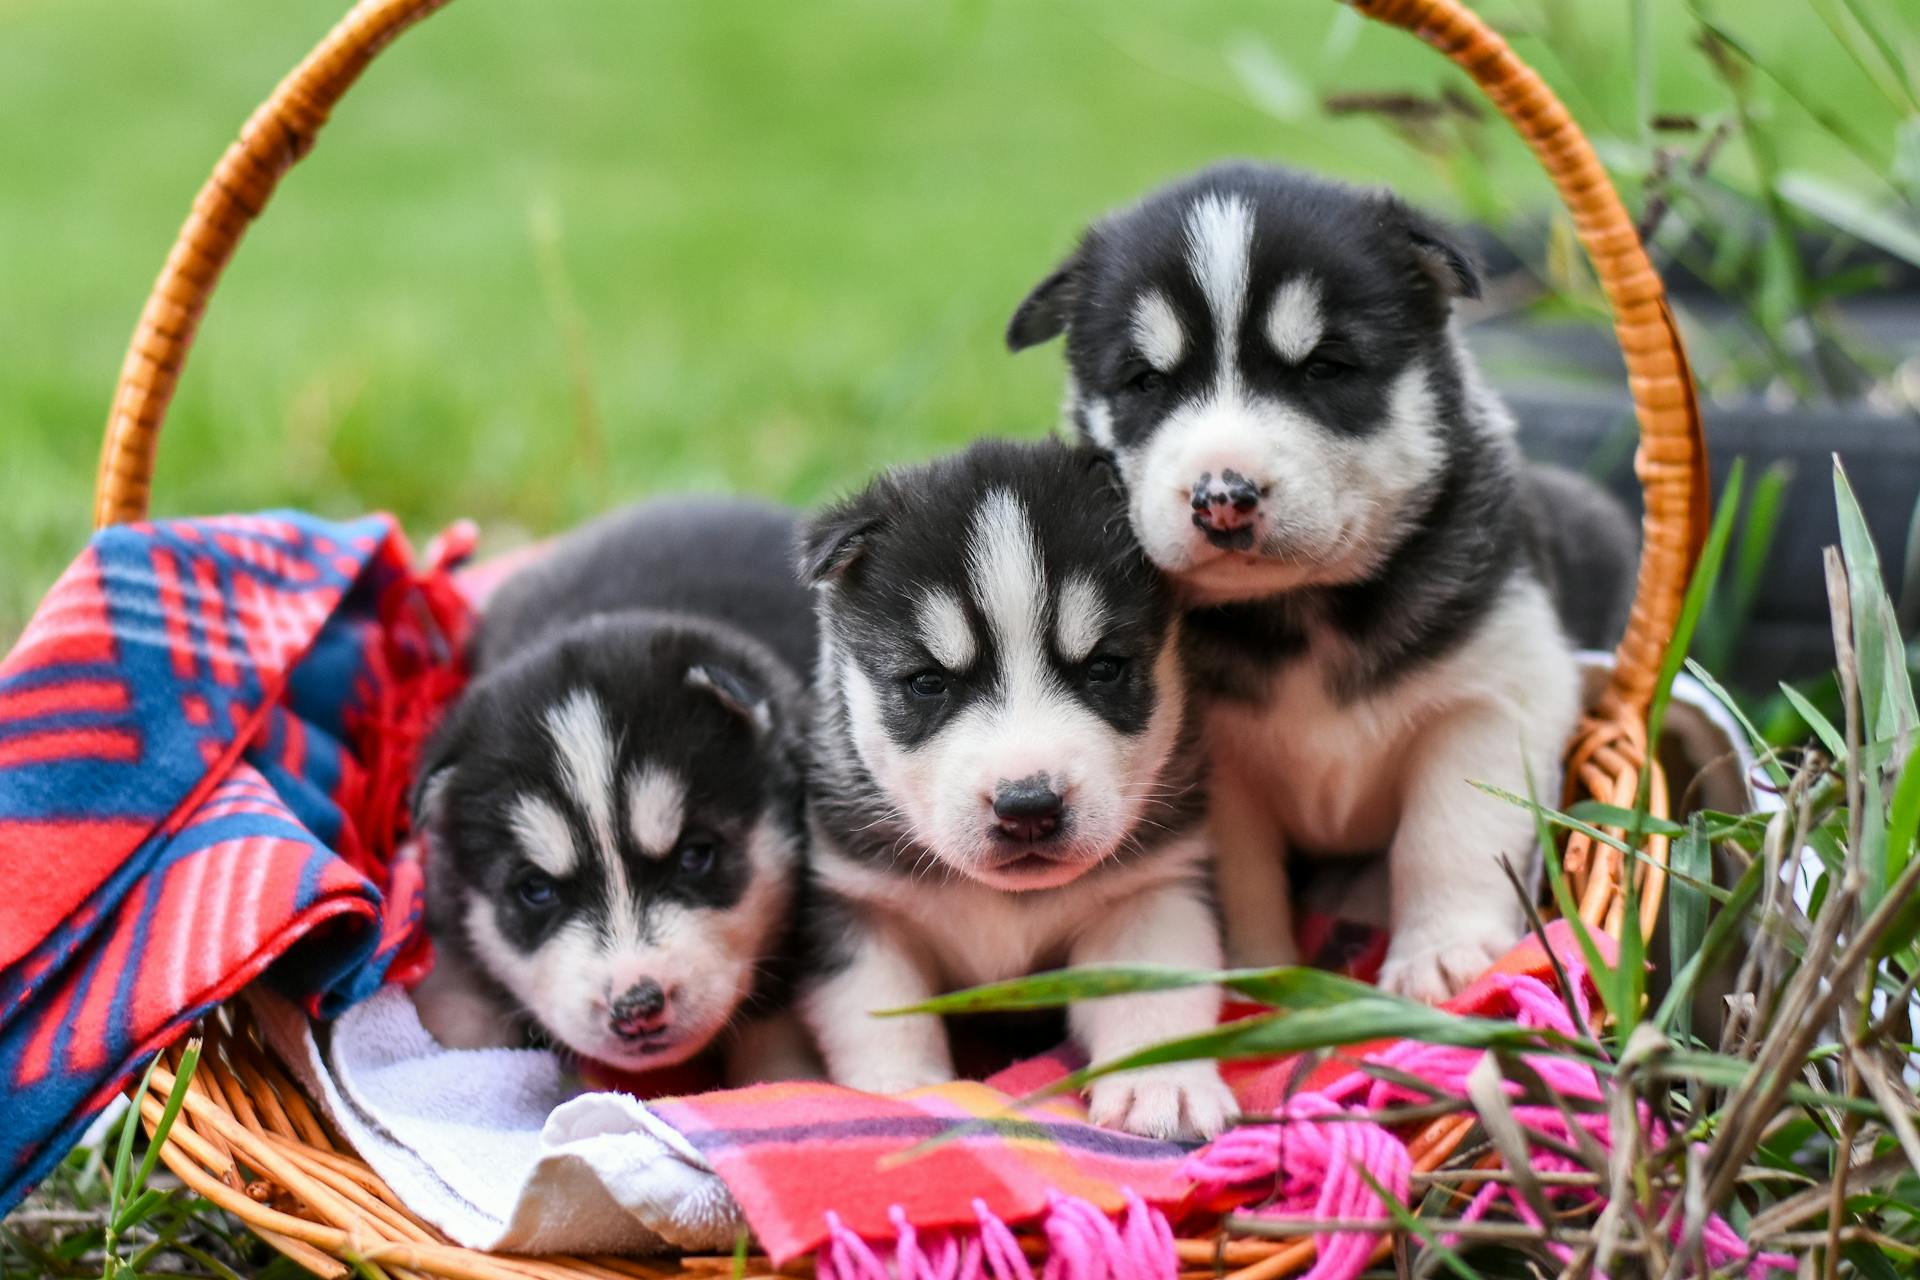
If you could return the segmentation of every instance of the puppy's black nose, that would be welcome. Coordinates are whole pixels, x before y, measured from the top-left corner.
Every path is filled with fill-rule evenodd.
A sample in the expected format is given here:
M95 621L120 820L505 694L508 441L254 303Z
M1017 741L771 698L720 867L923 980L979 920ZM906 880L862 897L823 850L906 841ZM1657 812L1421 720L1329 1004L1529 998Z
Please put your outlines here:
M663 1029L669 1020L667 1010L668 998L658 982L648 979L634 985L613 1001L610 1010L610 1025L615 1034L624 1039L640 1039Z
M1057 831L1064 808L1063 798L1052 789L1046 777L1036 776L1000 784L994 794L992 807L1000 830L1007 836L1022 841L1035 842L1047 839Z

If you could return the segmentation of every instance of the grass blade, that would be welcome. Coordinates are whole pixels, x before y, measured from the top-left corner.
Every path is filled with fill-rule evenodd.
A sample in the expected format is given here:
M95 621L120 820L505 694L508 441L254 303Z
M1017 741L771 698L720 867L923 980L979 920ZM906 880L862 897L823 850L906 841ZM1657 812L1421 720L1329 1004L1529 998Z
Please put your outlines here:
M1071 968L965 989L908 1007L879 1011L879 1016L974 1013L1055 1008L1087 1000L1216 984L1274 1008L1295 1009L1332 1006L1357 999L1392 999L1369 984L1306 967L1219 971L1189 970L1166 966L1139 965Z
M131 1189L143 1188L160 1158L160 1151L183 1105L199 1061L201 1042L197 1038L189 1041L183 1050L175 1078L160 1119L137 1172ZM123 1225L116 1219L114 1231L123 1233L131 1223Z
M1677 837L1685 833L1686 827L1676 822L1595 800L1589 799L1577 802L1567 810L1565 816L1591 824L1630 830L1637 825L1643 833L1673 837Z
M1744 492L1744 459L1734 459L1706 541L1692 575L1661 666L1648 711L1648 758L1656 756L1660 730L1671 695L1673 682L1686 659L1702 615L1715 590L1735 518L1741 506Z
M1779 686L1783 695L1819 740L1830 757L1837 763L1844 763L1847 758L1847 749L1843 733L1802 693L1783 681Z
M1781 197L1808 215L1912 265L1920 265L1920 229L1892 212L1868 203L1853 192L1815 174L1797 171L1781 174L1777 186Z
M1906 870L1916 851L1915 842L1920 836L1920 741L1907 756L1894 787L1890 814L1886 830L1885 869L1888 884L1894 883ZM1902 907L1877 950L1878 957L1882 958L1908 950L1920 942L1920 895Z
M1709 916L1708 897L1693 886L1698 882L1712 880L1712 850L1697 819L1670 845L1669 860L1675 873L1669 885L1668 917L1670 974L1680 975L1704 944ZM1685 1044L1691 1038L1691 1001L1674 1006L1670 1019L1659 1018L1653 1024L1663 1032Z
M1652 1018L1655 1026L1673 1027L1678 1008L1690 1003L1701 980L1735 936L1758 898L1765 870L1764 864L1756 859L1748 865L1735 885L1731 897L1718 915L1712 918L1697 950L1677 969L1668 992Z
M1858 660L1861 698L1869 741L1893 741L1914 730L1920 719L1892 603L1885 588L1879 559L1864 516L1837 455L1834 464L1834 489L1839 518L1842 551L1853 609L1853 640Z

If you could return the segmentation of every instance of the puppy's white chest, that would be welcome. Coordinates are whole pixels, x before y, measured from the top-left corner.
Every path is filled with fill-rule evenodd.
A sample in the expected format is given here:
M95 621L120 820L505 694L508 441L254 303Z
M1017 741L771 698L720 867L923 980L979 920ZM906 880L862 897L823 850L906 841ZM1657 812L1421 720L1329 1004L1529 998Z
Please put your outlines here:
M1209 714L1210 739L1215 770L1234 773L1267 800L1291 843L1324 852L1363 852L1386 848L1398 823L1401 767L1416 726L1415 708L1408 700L1389 697L1339 704L1328 694L1328 681L1318 665L1310 660L1292 665L1274 678L1269 697L1259 704L1221 704Z
M904 913L918 936L914 939L938 968L943 985L954 988L1010 979L1062 964L1081 912L1071 908L1086 905L1032 900L969 885L946 887Z

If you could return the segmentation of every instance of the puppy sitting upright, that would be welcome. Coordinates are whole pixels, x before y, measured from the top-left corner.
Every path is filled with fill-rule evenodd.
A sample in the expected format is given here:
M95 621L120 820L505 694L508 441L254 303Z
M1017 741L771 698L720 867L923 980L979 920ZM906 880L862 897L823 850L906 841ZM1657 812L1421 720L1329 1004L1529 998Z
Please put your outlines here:
M427 841L428 909L437 965L415 994L424 1026L449 1047L513 1045L535 1030L565 1050L631 1073L675 1065L720 1042L733 1080L794 1073L799 1049L779 1015L803 845L801 752L805 710L801 675L813 657L811 602L789 571L793 516L749 502L711 500L645 504L579 529L506 582L485 611L473 655L475 675L428 747L416 800L416 825Z
M802 570L817 588L821 634L812 784L816 965L801 1005L836 1082L887 1093L950 1079L955 1072L943 1024L936 1017L874 1018L873 1011L915 1003L945 991L1069 964L1153 963L1214 968L1221 952L1209 886L1200 763L1185 702L1173 596L1128 533L1124 501L1107 463L1093 451L1054 442L1034 445L984 443L933 465L895 472L818 517L803 534ZM1094 1121L1156 1136L1215 1134L1233 1115L1233 1100L1211 1063L1156 1067L1097 1081L1089 1098ZM1090 1001L1069 1010L1069 1026L1096 1062L1215 1025L1219 993L1203 989Z
M1294 962L1285 847L1329 853L1390 850L1391 940L1381 984L1424 1000L1449 996L1518 939L1523 913L1498 860L1532 861L1535 833L1527 812L1472 789L1469 779L1554 795L1559 759L1579 712L1574 657L1551 593L1557 586L1603 629L1620 619L1632 572L1633 532L1623 512L1576 478L1523 465L1505 409L1479 379L1451 324L1452 300L1479 292L1474 266L1441 228L1385 192L1363 191L1280 169L1231 164L1202 172L1092 226L1075 252L1019 305L1006 336L1014 351L1067 334L1069 412L1080 431L1115 458L1127 485L1132 526L1153 561L1175 577L1190 608L1184 634L1209 710L1212 810L1230 952L1238 964ZM1581 580L1557 584L1555 555L1573 552L1585 562Z

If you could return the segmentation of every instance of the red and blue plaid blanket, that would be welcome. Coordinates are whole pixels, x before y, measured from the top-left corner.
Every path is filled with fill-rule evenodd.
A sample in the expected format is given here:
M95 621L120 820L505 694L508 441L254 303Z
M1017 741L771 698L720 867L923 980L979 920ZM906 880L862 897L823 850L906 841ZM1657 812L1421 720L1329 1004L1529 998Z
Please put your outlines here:
M409 754L432 708L454 690L466 611L440 566L417 575L399 528L386 516L335 524L295 513L139 524L102 531L59 581L0 668L0 1213L14 1206L143 1062L204 1012L262 972L322 1016L425 964L419 867L394 858ZM446 543L444 560L471 543L464 532Z

